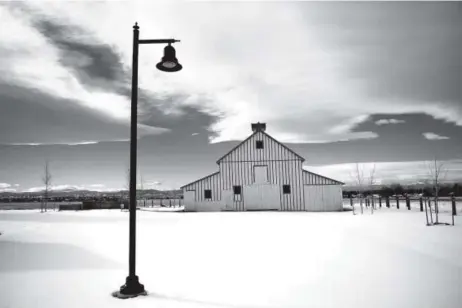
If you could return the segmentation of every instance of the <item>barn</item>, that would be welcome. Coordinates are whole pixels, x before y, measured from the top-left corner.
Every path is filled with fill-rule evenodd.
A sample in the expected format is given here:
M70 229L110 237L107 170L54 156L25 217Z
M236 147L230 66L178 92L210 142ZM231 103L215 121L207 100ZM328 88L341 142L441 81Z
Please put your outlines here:
M266 123L255 123L251 125L253 133L246 139L218 160L218 171L181 187L183 191L185 211L247 211L268 210L291 211L339 211L343 210L342 197L342 182L313 173L303 169L303 163L305 159L266 133Z

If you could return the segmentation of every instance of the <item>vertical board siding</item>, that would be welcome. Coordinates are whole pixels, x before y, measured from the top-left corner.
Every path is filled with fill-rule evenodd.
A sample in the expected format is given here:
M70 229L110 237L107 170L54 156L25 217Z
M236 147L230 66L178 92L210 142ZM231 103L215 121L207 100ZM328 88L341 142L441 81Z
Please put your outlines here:
M329 210L322 204L323 200L328 200L329 206L334 210L335 201L341 193L341 183L323 176L304 170L303 165L304 159L288 148L276 141L264 132L256 132L218 161L219 171L183 187L183 191L195 191L195 202L220 202L229 204L229 193L233 190L233 186L241 186L241 201L235 201L232 197L232 209L244 212L246 196L244 186L254 185L254 166L267 166L268 174L268 184L278 185L280 210L290 211ZM204 189L212 189L212 200L204 200ZM291 194L283 194L283 185L290 185ZM256 149L256 140L263 140L263 149ZM306 189L307 186L316 186L318 188ZM227 198L222 194L226 190Z
M263 132L257 132L237 147L220 159L219 163L226 162L260 161L283 160L302 160L302 158L295 153L289 150ZM255 142L259 140L263 141L263 149L256 149Z
M342 192L340 185L305 185L304 189L305 193L305 206L307 211L341 211L343 208L343 201L341 196Z
M219 167L220 169L219 175L220 179L219 181L222 185L221 189L226 190L231 190L234 185L246 186L254 184L253 172L255 166L265 165L268 169L268 182L271 184L277 184L280 191L280 198L281 210L304 210L303 189L303 182L301 178L301 161L269 161L257 161L253 162L249 161L239 162L221 162ZM245 196L244 193L240 202L235 201L235 210L244 210ZM291 194L283 194L283 185L287 184L291 186Z
M183 191L190 191L194 190L196 192L195 197L195 202L219 201L221 201L221 196L222 186L220 182L220 177L218 171L208 176L197 181L187 185L183 187ZM204 192L205 189L210 189L212 192L212 199L205 199Z

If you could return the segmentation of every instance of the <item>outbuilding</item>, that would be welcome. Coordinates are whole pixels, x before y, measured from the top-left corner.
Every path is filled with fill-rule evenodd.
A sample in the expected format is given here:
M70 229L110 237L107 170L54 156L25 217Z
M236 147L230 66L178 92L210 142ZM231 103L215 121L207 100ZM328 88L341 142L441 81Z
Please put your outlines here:
M181 187L184 195L184 205L186 211L240 211L263 210L296 211L343 211L342 188L342 182L305 170L302 165L305 159L266 133L266 123L256 123L251 125L253 133L246 139L218 160L218 171Z

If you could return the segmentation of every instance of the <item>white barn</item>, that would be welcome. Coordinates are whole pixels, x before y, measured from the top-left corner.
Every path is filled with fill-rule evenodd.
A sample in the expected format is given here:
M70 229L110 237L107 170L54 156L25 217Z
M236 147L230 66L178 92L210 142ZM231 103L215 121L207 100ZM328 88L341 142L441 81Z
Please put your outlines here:
M343 210L342 195L342 187L344 183L307 171L302 168L305 159L266 133L266 124L262 123L252 124L253 134L218 160L218 171L182 187L184 198L185 211L239 211L262 210L299 211L339 211Z

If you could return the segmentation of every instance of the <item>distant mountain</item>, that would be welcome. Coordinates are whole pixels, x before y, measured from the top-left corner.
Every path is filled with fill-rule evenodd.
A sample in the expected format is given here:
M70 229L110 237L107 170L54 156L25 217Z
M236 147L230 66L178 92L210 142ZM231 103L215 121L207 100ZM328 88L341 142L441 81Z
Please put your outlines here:
M94 196L103 196L101 195L110 196L119 196L122 194L128 195L128 190L112 191L102 191L84 190L80 190L72 188L68 189L53 191L49 192L50 196L59 197L73 196L77 195ZM137 190L137 195L150 196L172 196L182 194L182 190L163 190L148 189L144 190ZM36 197L44 195L44 191L37 191L35 192L0 192L0 197L4 197L13 196L11 197L20 196L31 196L29 197L38 196Z

